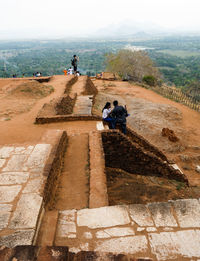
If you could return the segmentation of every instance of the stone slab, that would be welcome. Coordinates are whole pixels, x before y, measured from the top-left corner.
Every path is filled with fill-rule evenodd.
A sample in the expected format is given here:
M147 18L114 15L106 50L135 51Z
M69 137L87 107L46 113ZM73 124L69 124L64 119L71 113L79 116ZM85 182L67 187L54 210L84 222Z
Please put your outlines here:
M147 227L146 230L148 232L154 232L158 230L154 227Z
M133 254L140 253L145 254L145 253L148 249L148 245L147 240L145 236L135 236L133 237L127 237L111 239L106 240L98 242L95 248L95 251L106 252L110 252L119 254L120 253Z
M8 222L10 217L12 206L11 204L0 204L0 229L3 229L7 227L8 226Z
M125 225L129 223L130 223L130 217L129 219L127 208L124 206L111 206L109 207L104 207L93 209L84 209L77 211L77 222L78 226L86 226L90 228L93 228L110 227L118 225Z
M15 233L5 236L1 236L0 239L0 244L1 246L5 246L11 248L12 248L19 245L32 245L33 239L35 234L35 230L31 229L32 230L26 230L16 231Z
M3 171L10 172L20 172L27 171L27 169L24 165L24 164L27 159L27 155L13 155L9 160L6 166L6 167L3 168Z
M9 158L14 149L14 147L10 147L6 146L5 147L1 147L0 150L0 158L2 159Z
M200 227L200 204L198 200L196 199L182 199L184 200L179 200L173 201L173 203L178 221L181 227Z
M93 237L91 232L84 232L83 235L84 238L88 239L92 239Z
M154 226L154 224L150 214L148 210L145 205L141 204L133 204L129 206L130 215L133 221L137 223L140 226Z
M171 207L172 208L170 203L160 202L162 203L152 203L147 205L150 211L151 211L152 217L154 221L156 226L159 227L167 227L165 226L172 227L176 227L177 225L177 223L171 211Z
M12 219L11 220L10 228L14 229L25 228L36 228L36 225L42 202L42 197L41 197L38 195L33 193L31 194L22 194L22 195L18 203Z
M149 238L151 247L152 249L152 253L155 254L158 260L167 260L171 259L182 260L181 257L186 257L190 258L195 257L200 257L200 230L183 230L185 231L171 232L163 232L158 234L156 233L149 234Z
M43 184L43 179L41 178L37 178L39 179L32 179L27 183L25 189L24 187L23 193L39 193L41 189Z
M0 213L5 212L11 211L12 207L12 205L10 204L0 204Z
M10 216L11 213L9 212L4 212L0 214L0 230L6 228L8 225L8 223Z
M23 147L16 147L14 153L17 154L30 154L32 151L34 147L35 146L28 146L27 148Z
M200 165L197 165L196 168L196 172L200 173Z
M17 185L13 186L0 186L0 203L8 203L13 201L20 191L21 189L21 185Z
M59 223L62 224L66 224L66 222L75 222L75 216L77 211L75 210L66 210L62 211L59 211Z
M135 235L134 230L132 228L128 227L117 227L115 228L111 228L103 230L96 232L96 237L99 238L105 238L118 237L131 236Z
M0 168L3 167L4 163L5 165L6 159L1 159L0 157Z
M22 184L26 182L27 182L27 181L29 177L29 173L25 172L2 172L4 173L0 173L0 185L11 185Z
M29 157L25 165L28 168L33 169L37 169L42 167L43 168L50 152L51 145L49 144L37 144L32 152Z
M96 123L96 126L97 130L102 131L100 130L104 130L104 126L102 121L100 121Z
M73 238L71 237L75 238L76 236L76 224L73 222L69 222L65 224L58 224L57 232L57 236L60 237L64 237Z

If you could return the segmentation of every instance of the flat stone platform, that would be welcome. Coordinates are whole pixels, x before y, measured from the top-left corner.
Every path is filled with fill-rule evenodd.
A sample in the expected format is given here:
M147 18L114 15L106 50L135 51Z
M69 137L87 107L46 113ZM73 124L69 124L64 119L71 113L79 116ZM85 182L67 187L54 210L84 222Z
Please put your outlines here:
M186 199L182 200L171 201L164 203L153 203L145 205L140 204L112 206L90 209L60 211L58 221L55 243L56 246L67 245L71 252L90 251L118 254L130 254L137 258L149 258L153 260L199 260L200 256L200 201L197 199Z
M13 247L19 245L30 245L35 244L37 238L37 234L44 211L44 196L45 187L48 175L48 166L51 162L52 153L55 149L56 145L62 136L63 132L64 131L55 130L47 132L40 144L33 144L29 145L25 144L0 147L0 225L0 246L4 245L8 247Z

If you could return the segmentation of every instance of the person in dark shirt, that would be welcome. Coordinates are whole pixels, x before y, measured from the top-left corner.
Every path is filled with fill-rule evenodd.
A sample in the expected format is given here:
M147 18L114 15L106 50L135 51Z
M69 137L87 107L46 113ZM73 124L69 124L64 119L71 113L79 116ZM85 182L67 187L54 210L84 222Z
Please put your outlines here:
M120 124L123 133L126 134L126 118L128 115L127 110L125 105L125 107L121 106L118 105L118 101L116 100L113 102L114 108L111 113L113 118L115 119L115 127L116 125L116 124Z
M78 57L75 55L74 55L72 60L71 61L72 66L73 66L74 73L76 76L78 63L79 61L79 57Z

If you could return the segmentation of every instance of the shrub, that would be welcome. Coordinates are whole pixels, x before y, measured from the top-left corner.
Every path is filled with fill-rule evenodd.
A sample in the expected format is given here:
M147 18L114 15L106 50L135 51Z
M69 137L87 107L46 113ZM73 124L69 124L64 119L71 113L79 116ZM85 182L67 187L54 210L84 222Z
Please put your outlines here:
M155 77L151 75L146 75L148 76L144 76L142 80L143 82L150 86L155 86L157 83L157 81Z
M158 68L155 67L153 62L145 51L141 51L119 50L117 53L111 53L106 56L106 59L107 71L117 74L124 80L130 80L138 82L142 82L143 78L146 76L153 76L156 80L157 82L160 78L160 74Z

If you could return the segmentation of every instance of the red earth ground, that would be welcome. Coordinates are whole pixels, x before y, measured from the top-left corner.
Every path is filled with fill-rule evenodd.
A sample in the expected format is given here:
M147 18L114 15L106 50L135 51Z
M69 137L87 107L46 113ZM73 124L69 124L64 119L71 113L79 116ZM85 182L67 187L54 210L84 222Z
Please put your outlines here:
M128 123L133 129L159 148L171 159L177 163L187 176L191 185L200 185L200 174L195 171L196 166L200 164L200 113L196 112L181 104L174 102L159 95L150 90L126 82L116 81L93 80L99 91L94 106L94 112L100 115L102 108L106 101L111 101L118 99L120 104L127 105L130 115L128 119ZM29 144L41 141L42 137L48 129L62 129L66 130L68 134L77 134L86 133L96 129L96 122L70 122L39 125L35 125L34 122L38 112L42 107L44 103L50 102L53 98L57 98L63 94L67 80L66 76L53 76L50 82L41 84L41 87L45 85L49 85L53 87L55 91L48 95L46 93L40 97L36 97L31 93L25 97L23 92L18 92L12 91L23 83L31 82L27 78L19 79L0 79L0 145L17 144L25 143ZM162 128L167 127L173 130L180 140L175 143L171 142L165 137L161 135Z

